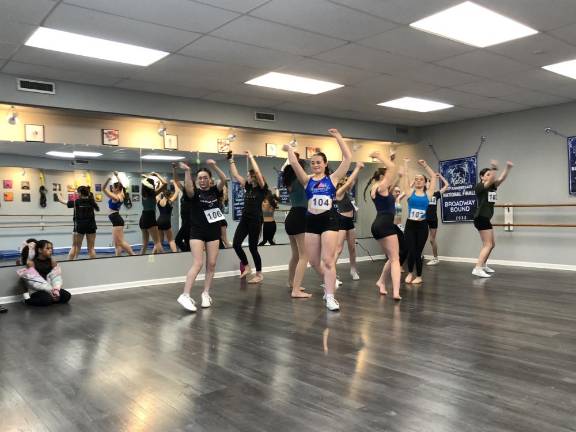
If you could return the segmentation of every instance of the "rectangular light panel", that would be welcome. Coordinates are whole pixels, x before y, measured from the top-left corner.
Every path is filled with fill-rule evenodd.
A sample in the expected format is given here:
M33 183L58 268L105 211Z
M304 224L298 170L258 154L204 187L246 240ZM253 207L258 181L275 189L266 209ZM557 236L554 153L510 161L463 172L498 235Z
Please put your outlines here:
M56 151L48 151L45 155L56 157L70 159L77 157L88 157L88 158L92 157L94 158L102 156L102 153L95 152L77 151L70 152Z
M380 103L377 105L386 107L419 112L428 112L441 110L451 108L454 106L448 104L434 101L410 97L404 97L402 98Z
M39 27L30 37L24 45L28 46L76 55L110 61L141 66L148 66L170 54L166 52L137 46L78 34L43 27Z
M315 95L343 87L343 85L335 83L298 76L274 72L271 72L246 82L246 84L271 88Z
M576 59L568 61L541 67L544 69L576 80Z
M410 24L411 27L430 33L480 48L486 47L536 34L538 31L469 1L460 4Z
M151 154L147 155L141 156L141 159L146 160L169 161L176 161L185 159L185 157L183 156L176 156L160 155Z

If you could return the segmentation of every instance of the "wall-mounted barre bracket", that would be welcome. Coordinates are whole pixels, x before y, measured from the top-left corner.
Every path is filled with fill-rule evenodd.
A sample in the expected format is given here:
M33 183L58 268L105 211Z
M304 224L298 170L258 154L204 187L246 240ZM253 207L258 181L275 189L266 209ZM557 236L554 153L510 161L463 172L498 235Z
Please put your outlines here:
M504 212L505 231L510 232L514 231L514 212L513 207L510 205L505 207Z

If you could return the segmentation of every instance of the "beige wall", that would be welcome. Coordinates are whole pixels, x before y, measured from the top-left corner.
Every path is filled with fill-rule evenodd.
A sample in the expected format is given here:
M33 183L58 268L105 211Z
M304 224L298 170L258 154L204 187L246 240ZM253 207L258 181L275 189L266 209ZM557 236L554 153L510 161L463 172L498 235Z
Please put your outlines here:
M17 125L10 125L2 119L9 114L10 105L0 105L0 113L4 113L0 121L0 140L11 141L24 141L24 124L45 124L45 142L50 143L85 144L97 146L101 145L101 128L118 129L120 133L120 145L124 147L158 149L163 149L163 139L156 133L160 125L159 120L120 116L28 107L15 107L19 115ZM215 153L217 149L217 139L227 137L230 129L226 127L179 122L165 122L168 132L178 136L179 150ZM279 158L286 155L280 149L283 144L291 140L292 134L257 130L235 129L237 138L232 147L235 153L241 153L246 150L250 150L256 155L265 155L265 143L273 143L277 145ZM319 147L325 152L330 160L341 160L341 153L334 139L326 137L296 134L299 151L305 155L305 147ZM389 143L380 141L349 140L356 160L369 161L368 155L375 150L382 150ZM346 129L340 132L346 137Z

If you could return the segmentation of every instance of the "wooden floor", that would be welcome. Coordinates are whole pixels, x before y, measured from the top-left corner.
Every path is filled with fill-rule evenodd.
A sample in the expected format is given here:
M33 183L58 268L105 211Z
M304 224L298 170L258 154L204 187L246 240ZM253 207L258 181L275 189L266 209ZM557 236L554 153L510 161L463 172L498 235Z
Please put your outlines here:
M444 263L424 271L424 286L403 288L401 305L379 296L373 285L380 263L360 263L361 281L352 282L343 266L338 269L345 283L337 294L343 311L329 314L323 307L317 279L311 273L306 280L315 297L310 300L290 300L285 285L286 272L266 273L266 284L259 288L243 285L236 279L218 279L213 294L215 306L192 315L183 311L175 300L182 286L172 285L77 296L70 305L35 310L18 304L9 305L9 313L0 316L0 431L245 431L250 432L355 431L556 432L576 431L576 291L574 273L501 268L492 280L473 279L470 265Z

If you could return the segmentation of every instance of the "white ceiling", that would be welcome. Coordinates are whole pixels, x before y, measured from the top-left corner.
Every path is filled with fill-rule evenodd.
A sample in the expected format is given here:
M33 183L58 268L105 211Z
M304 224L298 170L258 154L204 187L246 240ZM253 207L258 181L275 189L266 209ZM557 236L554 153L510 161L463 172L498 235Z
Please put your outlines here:
M576 0L475 0L481 4L537 29L541 34L484 49L478 49L412 29L409 23L456 4L461 0L18 0L0 0L0 71L12 75L61 80L174 95L249 106L407 125L421 126L568 102L576 99L576 81L539 69L543 65L576 58ZM171 55L147 68L111 63L24 47L23 43L38 25L169 51ZM249 86L242 83L270 70L304 75L345 84L344 88L318 96L310 96ZM375 103L402 96L424 97L456 105L454 109L422 114L377 107Z

